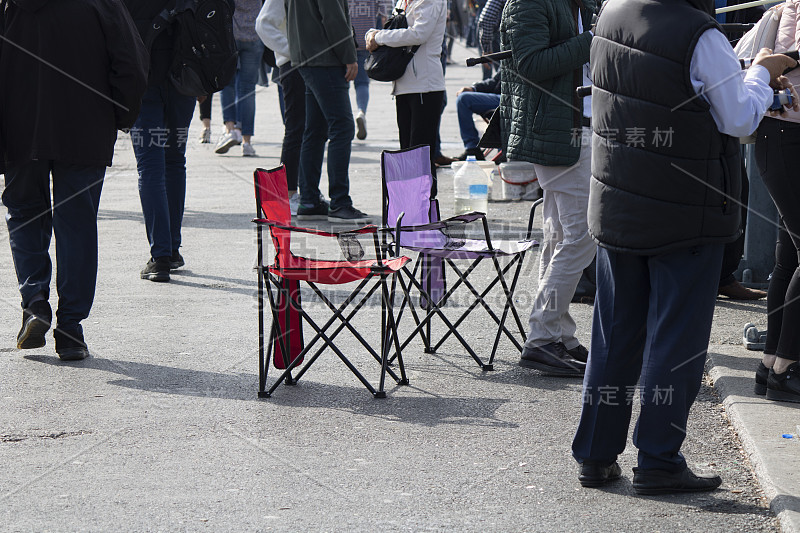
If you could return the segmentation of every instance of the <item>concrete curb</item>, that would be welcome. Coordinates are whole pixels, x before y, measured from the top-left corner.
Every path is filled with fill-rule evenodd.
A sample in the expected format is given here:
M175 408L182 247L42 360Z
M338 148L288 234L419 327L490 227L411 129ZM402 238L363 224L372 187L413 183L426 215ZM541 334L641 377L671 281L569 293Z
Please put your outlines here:
M786 533L800 533L800 498L793 496L800 493L800 412L796 404L769 401L753 393L753 374L761 352L750 352L741 346L731 345L718 345L709 347L710 374L715 387L719 392L727 413L752 463L757 478L770 504L770 509L779 519L781 530ZM783 438L784 433L795 435L791 440Z

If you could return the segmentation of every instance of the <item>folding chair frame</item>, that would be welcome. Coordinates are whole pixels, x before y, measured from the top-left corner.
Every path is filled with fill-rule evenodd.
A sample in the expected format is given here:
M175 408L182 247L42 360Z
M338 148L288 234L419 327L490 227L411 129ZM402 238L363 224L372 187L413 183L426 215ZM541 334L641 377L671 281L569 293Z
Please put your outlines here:
M502 268L498 257L506 254L499 253L493 246L485 213L474 213L452 217L444 221L414 226L402 226L403 212L399 215L393 228L383 228L384 234L394 232L394 241L389 243L384 237L384 245L388 252L396 256L400 253L400 237L403 232L442 229L455 223L466 223L481 219L484 236L488 251L475 257L465 271L461 271L451 258L443 257L443 264L448 266L458 279L437 302L433 300L423 286L430 287L430 283L421 283L417 278L420 271L431 272L428 268L432 255L419 251L413 270L404 265L399 281L404 295L397 314L399 324L407 305L414 321L415 328L401 344L397 354L403 349L419 334L426 353L436 353L451 334L457 339L482 370L489 371L494 369L493 363L500 340L504 334L520 352L526 337L525 328L513 301L514 294L527 250L508 255L511 260ZM479 306L483 307L498 327L488 361L484 363L456 328ZM443 310L444 304L462 284L466 287L475 298L471 305L454 321L449 320ZM487 258L491 258L496 276L480 293L468 279L471 273ZM498 282L502 287L505 298L502 314L499 318L485 299ZM447 327L446 333L434 344L431 330L434 316L438 316ZM540 198L531 205L526 236L526 240L531 240L536 207L543 202ZM384 175L383 182L383 222L388 225L388 191ZM420 312L424 308L425 314L416 312L411 293L414 288L419 292L425 305L420 304ZM505 325L510 311L519 332L519 341ZM438 200L431 200L431 209L437 210L432 216L438 221ZM506 280L506 275L514 267L514 273L509 285ZM413 149L388 152L395 154Z
M267 219L254 219L257 234L259 345L259 398L269 398L281 383L294 386L328 346L375 398L386 398L385 387L386 373L399 385L409 384L401 354L393 305L399 271L385 263L375 225L356 230L334 233L283 225ZM376 260L365 277L358 280L358 285L338 307L319 288L320 283L309 280L293 279L291 269L276 264L271 266L263 265L264 247L263 229L266 225L271 233L276 229L338 238L341 234L372 234ZM337 337L344 329L348 330L381 366L377 387L373 386L334 342ZM381 292L381 346L378 354L350 322L379 288ZM284 312L283 336L280 332L280 307L281 301L300 316L300 323L311 327L315 334L295 356L291 357L289 334L291 330L290 313ZM320 327L302 306L299 286L292 285L303 280L333 314ZM282 359L284 370L267 390L270 362L278 353ZM272 321L268 337L265 327L265 288L267 293ZM398 362L400 376L389 366L389 356L393 348ZM263 212L257 195L257 213Z

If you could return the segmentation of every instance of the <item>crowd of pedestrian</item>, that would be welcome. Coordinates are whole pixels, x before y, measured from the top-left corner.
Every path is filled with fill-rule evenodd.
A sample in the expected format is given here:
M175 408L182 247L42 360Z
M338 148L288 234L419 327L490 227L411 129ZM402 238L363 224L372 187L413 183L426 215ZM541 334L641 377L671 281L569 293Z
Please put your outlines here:
M543 192L543 234L537 287L520 364L548 375L583 378L584 404L572 448L584 487L599 487L622 476L616 459L625 448L632 411L631 391L638 390L641 411L633 438L639 453L632 486L640 494L712 490L722 483L717 475L692 473L681 453L690 409L699 390L717 294L746 300L768 296L769 326L765 352L756 372L755 392L773 400L800 402L800 338L796 326L800 297L800 191L788 160L800 141L797 61L763 49L745 74L717 22L712 0L607 0L601 8L594 0L487 0L473 15L483 53L510 51L510 58L485 64L483 80L458 91L456 105L464 152L457 158L484 157L473 115L498 117L505 159L531 164ZM97 215L105 169L111 162L118 129L129 133L136 158L139 194L150 254L140 278L161 283L185 263L180 251L186 183L186 134L198 100L203 127L199 142L211 143L211 94L192 96L179 92L170 75L177 35L164 31L145 46L154 19L169 5L168 0L0 0L0 78L18 81L0 84L0 170L5 174L3 200L23 312L17 348L41 348L53 321L56 354L66 361L88 357L81 324L91 310L97 273ZM300 220L322 220L334 223L371 223L373 218L352 205L349 171L353 138L366 139L369 80L364 67L369 54L382 46L414 48L414 57L393 85L400 148L431 145L431 197L435 197L440 121L445 104L446 29L458 10L447 0L311 0L234 0L232 24L238 62L233 78L220 92L224 129L214 149L220 155L241 144L242 156L254 156L256 84L269 47L281 93L284 130L281 160L285 166L291 212ZM782 216L769 295L743 287L733 276L741 256L746 183L738 138L755 132L758 168ZM588 350L578 338L569 307L587 267L597 274L592 333ZM777 51L797 50L800 33L800 0L786 0ZM52 265L48 250L53 232L56 240L58 307L54 318L49 302ZM394 6L406 14L407 28L382 29ZM775 90L789 90L795 101L768 114ZM328 200L319 190L327 146ZM575 92L579 85L594 85L591 98L580 98ZM350 81L355 83L356 114L351 108ZM647 134L632 142L631 129Z

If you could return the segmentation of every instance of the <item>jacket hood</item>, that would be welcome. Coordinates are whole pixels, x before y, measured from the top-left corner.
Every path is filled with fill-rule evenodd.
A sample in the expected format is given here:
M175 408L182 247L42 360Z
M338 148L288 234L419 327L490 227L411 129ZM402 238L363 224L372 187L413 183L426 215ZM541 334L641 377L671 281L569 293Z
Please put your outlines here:
M50 0L10 0L22 9L34 12L40 9L46 4L50 2Z

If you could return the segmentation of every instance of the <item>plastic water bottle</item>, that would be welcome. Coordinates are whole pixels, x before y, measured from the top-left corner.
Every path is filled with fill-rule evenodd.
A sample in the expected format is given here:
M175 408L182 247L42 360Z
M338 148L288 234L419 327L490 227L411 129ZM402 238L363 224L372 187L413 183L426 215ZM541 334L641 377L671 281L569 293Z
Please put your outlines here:
M468 156L465 164L459 169L454 178L455 215L476 211L487 213L488 207L488 194L489 178L483 170L478 164L474 156Z

